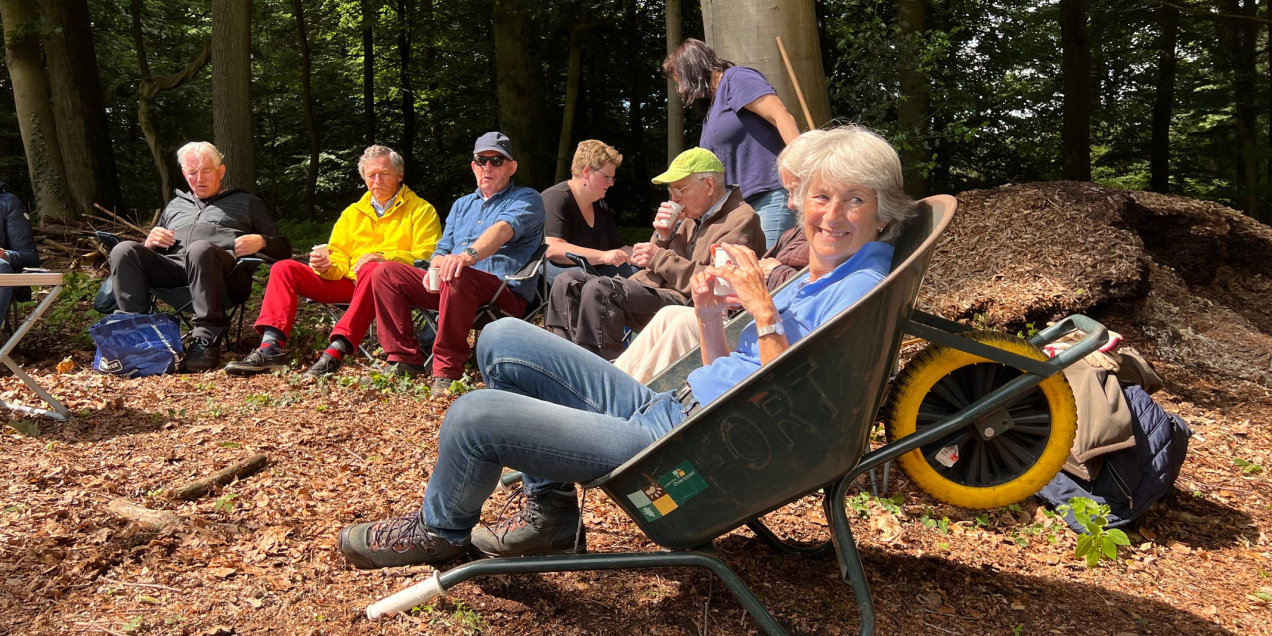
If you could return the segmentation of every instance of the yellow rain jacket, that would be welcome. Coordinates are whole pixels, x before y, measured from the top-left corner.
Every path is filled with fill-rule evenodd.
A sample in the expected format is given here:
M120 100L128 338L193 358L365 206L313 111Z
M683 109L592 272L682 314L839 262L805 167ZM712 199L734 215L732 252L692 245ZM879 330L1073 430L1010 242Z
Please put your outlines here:
M383 217L378 217L372 205L370 192L365 193L361 199L344 210L333 228L329 243L331 267L318 275L323 279L336 280L342 278L357 279L352 267L363 254L380 252L386 260L413 265L415 260L430 258L442 233L442 226L435 208L410 190L407 186L402 185L393 205L386 211Z

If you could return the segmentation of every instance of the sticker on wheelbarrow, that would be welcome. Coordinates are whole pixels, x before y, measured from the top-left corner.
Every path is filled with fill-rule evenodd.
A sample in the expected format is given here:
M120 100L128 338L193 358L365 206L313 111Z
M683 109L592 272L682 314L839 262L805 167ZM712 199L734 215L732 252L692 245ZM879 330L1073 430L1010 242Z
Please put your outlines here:
M628 495L629 500L639 508L647 521L654 521L668 514L706 488L707 484L688 460L659 478L655 484L651 478L651 483L640 490Z
M943 447L935 456L935 460L947 468L953 467L959 460L959 450L957 445Z

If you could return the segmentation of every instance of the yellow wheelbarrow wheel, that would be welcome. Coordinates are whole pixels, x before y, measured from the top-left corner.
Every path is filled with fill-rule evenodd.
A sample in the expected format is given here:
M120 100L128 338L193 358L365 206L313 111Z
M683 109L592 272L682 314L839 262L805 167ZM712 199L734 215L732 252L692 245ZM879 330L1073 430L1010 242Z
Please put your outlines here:
M1058 473L1069 454L1076 432L1076 408L1073 394L1063 374L1059 373L1015 397L1003 407L957 431L897 458L898 465L915 485L934 498L960 507L984 509L1010 505L1035 493ZM1019 369L934 343L911 359L894 383L885 416L887 439L890 443L934 425L1022 374ZM968 339L1038 360L1047 360L1045 353L1023 339L996 332L978 331L962 334Z

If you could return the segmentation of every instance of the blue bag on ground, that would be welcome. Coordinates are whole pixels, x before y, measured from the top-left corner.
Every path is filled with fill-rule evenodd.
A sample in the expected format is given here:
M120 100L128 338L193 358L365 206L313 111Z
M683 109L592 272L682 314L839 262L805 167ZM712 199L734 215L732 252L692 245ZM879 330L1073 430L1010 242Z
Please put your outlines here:
M167 314L114 314L106 316L91 327L89 332L97 347L93 365L94 371L123 377L141 377L174 372L183 353L179 324L175 318Z

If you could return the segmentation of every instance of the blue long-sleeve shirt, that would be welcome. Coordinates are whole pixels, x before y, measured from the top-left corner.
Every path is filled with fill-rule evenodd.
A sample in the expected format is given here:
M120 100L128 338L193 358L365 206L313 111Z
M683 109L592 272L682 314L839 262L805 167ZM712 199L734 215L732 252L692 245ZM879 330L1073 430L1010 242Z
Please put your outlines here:
M510 185L484 201L479 190L455 201L447 218L443 234L435 249L434 257L461 252L498 221L506 222L514 231L514 237L500 247L496 253L476 263L473 268L503 278L518 271L530 258L542 243L545 214L542 200L538 192L530 188ZM536 280L509 282L509 289L528 302L536 294Z
M5 183L0 182L0 248L5 249L6 259L15 272L20 272L27 267L38 267L40 263L26 206L19 197L7 191Z

